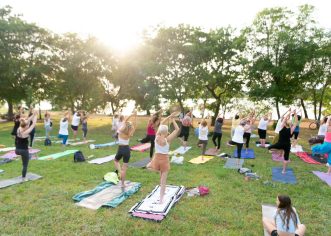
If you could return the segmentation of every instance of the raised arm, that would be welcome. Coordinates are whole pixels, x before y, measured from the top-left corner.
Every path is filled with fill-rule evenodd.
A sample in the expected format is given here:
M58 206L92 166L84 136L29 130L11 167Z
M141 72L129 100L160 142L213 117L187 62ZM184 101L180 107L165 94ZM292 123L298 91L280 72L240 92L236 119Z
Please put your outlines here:
M167 141L170 142L176 138L180 130L180 129L177 124L174 118L172 118L172 123L175 129L171 134L167 136Z
M169 119L177 117L179 114L179 112L173 112L172 114L161 121L162 126L163 125L167 124L167 123Z
M31 116L32 118L32 123L30 127L29 125L29 128L23 132L22 131L22 135L23 135L25 136L30 134L30 133L33 129L34 128L35 128L37 120L37 112L33 112L35 113Z
M294 113L294 120L292 126L290 127L291 129L291 135L293 133L295 128L296 128L298 121L298 119L296 111Z

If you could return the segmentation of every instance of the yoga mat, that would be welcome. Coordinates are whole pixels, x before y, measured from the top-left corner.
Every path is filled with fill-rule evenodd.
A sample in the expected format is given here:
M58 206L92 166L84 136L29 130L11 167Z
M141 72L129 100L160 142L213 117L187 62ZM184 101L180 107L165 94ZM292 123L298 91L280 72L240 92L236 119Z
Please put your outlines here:
M3 173L5 171L1 169L0 168L0 173Z
M175 154L179 154L182 155L186 153L186 152L192 148L191 146L186 147L186 148L183 146L180 147L175 150L170 152L169 155Z
M147 158L131 163L128 164L129 167L133 167L142 168L147 166L147 165L151 160L150 158Z
M87 163L96 164L102 164L108 162L109 162L115 159L115 154L113 155L107 156L102 158L98 158L90 161Z
M131 150L136 151L138 151L143 152L147 150L151 147L151 143L145 143L143 144L139 144L132 147L131 146Z
M284 160L284 159L281 153L277 151L273 151L272 154L272 160L278 162L283 162Z
M296 147L291 147L291 150L289 150L293 153L299 152L303 152L302 146L298 145L294 146Z
M183 156L174 156L176 155L172 156L171 161L171 163L179 164L183 164L184 158Z
M66 151L58 153L47 155L48 156L39 157L38 160L51 160L59 158L65 156L72 154L78 151L79 150L66 150Z
M85 140L87 141L83 141L72 143L70 143L67 145L76 146L84 144L87 144L93 142L95 142L95 140Z
M246 150L242 149L241 152L241 158L244 159L253 159L255 158L255 154L253 149L247 149L247 153ZM238 155L237 154L237 149L235 149L233 155L236 159Z
M228 158L224 166L224 168L231 169L237 169L242 168L244 161L245 160L241 159L240 158L239 167L237 163L238 158Z
M196 164L202 164L207 162L214 158L214 156L197 156L199 157L194 158L188 161L191 163ZM201 158L203 157L203 159Z
M270 146L270 144L265 144L264 148L266 148ZM262 147L263 148L260 144L256 144L257 147Z
M34 140L36 140L40 141L46 139L46 136L37 136L39 137L34 137ZM55 136L49 136L50 139L55 138Z
M113 146L117 144L119 142L115 141L113 142L102 144L90 144L90 149L98 149L100 148Z
M57 140L55 141L51 141L56 144L60 144L61 142L61 145L63 141L61 140ZM73 142L81 139L69 139L68 138L67 143L69 142Z
M295 176L292 168L287 168L285 174L282 174L282 167L273 167L272 170L272 181L281 182L281 183L296 184L296 178Z
M13 159L17 157L18 156L20 156L16 154L15 151L11 151L1 156L0 157L0 158L4 158ZM30 148L29 151L29 153L30 155L35 154L41 151L38 149L34 149Z
M210 156L214 156L218 154L218 150L215 148L209 148L205 153L205 155Z
M1 148L0 151L1 152L5 152L12 151L16 149L15 147L9 147L5 148Z
M8 163L12 161L12 159L4 158L6 159L0 159L0 165Z
M262 216L263 218L267 218L273 220L274 220L275 214L276 216L277 207L273 205L265 204L263 204L262 207ZM264 228L264 236L270 236L270 235ZM298 222L300 222L299 215L298 217ZM297 210L293 207L293 208L295 211Z
M325 161L325 164L327 159L323 156L318 156L320 157L315 156L314 159L311 154L306 152L298 152L294 154L301 159L303 161L310 164L316 164L320 165L324 163L321 161ZM320 159L320 162L315 160L317 160Z
M314 176L315 175L321 180L327 184L331 187L331 175L329 175L326 173L325 173L318 171L313 171Z
M0 181L0 188L4 188L10 186L21 183L25 183L26 182L22 182L22 177L20 176L18 177L17 177L10 179ZM27 173L26 177L27 177L29 181L37 180L38 179L43 177L33 173Z
M125 181L125 188L122 188L120 183L116 185L113 185L102 190L90 196L85 198L76 204L76 205L90 209L95 210L96 210L103 206L106 206L115 208L130 196L137 192L140 189L141 185L140 183Z

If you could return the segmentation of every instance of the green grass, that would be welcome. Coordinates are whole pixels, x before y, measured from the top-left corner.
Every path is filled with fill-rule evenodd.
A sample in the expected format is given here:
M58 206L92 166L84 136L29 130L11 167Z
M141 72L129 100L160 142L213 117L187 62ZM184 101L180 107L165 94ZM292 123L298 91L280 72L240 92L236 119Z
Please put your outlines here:
M73 157L70 156L51 161L31 160L28 171L44 176L39 180L17 185L0 190L0 235L237 235L262 235L261 203L275 203L276 196L280 193L290 195L299 213L301 220L307 227L307 235L330 235L331 203L331 188L314 176L310 171L317 170L327 171L325 166L313 165L306 164L292 154L290 165L294 170L298 183L294 185L275 183L275 187L263 185L263 181L267 180L271 181L271 168L282 164L273 162L270 154L264 149L253 147L254 139L250 142L256 153L256 160L245 160L244 166L249 167L254 164L253 170L262 176L262 180L246 182L243 176L234 171L223 168L225 161L219 158L215 158L203 165L194 165L186 162L190 159L199 155L200 151L195 145L197 141L191 130L190 145L195 146L185 156L185 165L172 165L168 179L169 184L182 185L189 187L204 185L210 187L210 194L204 197L189 198L185 196L180 201L170 212L164 222L158 223L130 217L128 211L134 204L144 198L159 182L159 174L142 169L130 168L127 174L129 180L142 183L142 188L135 194L115 209L105 208L94 211L75 206L72 197L76 193L93 188L101 182L104 174L115 169L113 162L100 165L94 165L86 163L73 163ZM98 144L111 141L110 133L111 119L107 117L93 117L89 122L89 139L96 139ZM19 160L0 166L6 172L0 175L0 179L4 179L19 176L21 171L21 161ZM116 153L116 147L93 150L89 150L87 146L78 146L86 157L93 154L96 158ZM13 141L9 136L13 123L1 123L0 128L0 143L12 147ZM55 153L64 150L59 143L49 147L44 147L42 142L36 142L34 147L42 150L39 156ZM136 144L136 139L145 136L146 120L139 119L139 128L130 144ZM229 127L225 126L222 142L222 152L233 153L233 148L226 147L225 142L229 140ZM308 150L306 139L315 132L303 129L299 143ZM146 157L148 153L132 152L131 162ZM38 123L36 136L44 136L43 125ZM54 120L53 136L58 133L58 120ZM177 148L181 144L176 139L171 149ZM211 139L208 147L212 146Z

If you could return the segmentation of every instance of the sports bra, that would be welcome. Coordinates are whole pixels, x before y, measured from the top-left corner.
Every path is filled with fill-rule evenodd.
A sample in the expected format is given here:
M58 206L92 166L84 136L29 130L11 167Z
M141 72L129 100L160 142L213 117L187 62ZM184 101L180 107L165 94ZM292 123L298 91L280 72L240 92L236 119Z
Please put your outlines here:
M129 145L129 141L131 141L129 139L125 140L127 139L123 139L119 137L118 138L118 145Z
M166 139L166 144L163 146L159 145L155 140L155 153L164 154L168 154L169 152L170 146L167 141Z

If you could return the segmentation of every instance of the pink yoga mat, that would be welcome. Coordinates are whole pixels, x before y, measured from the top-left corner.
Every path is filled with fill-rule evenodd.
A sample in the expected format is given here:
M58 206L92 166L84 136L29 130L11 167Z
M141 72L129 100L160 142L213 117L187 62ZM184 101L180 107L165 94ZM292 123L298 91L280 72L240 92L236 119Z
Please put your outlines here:
M147 150L151 147L151 143L143 143L145 144L141 144L131 147L131 150L143 152Z
M0 157L0 158L4 158L13 159L17 157L18 155L14 152L16 151L11 151L1 156ZM29 154L35 154L39 152L41 151L38 149L29 149Z
M313 171L313 175L314 174L324 182L330 186L331 188L331 175L329 175L326 173L325 173L318 171Z
M133 212L132 215L136 217L152 220L157 221L162 221L165 217L164 215L154 214L150 214L137 212Z
M284 160L283 156L278 152L272 152L272 160L278 162L283 162ZM289 161L290 163L290 160Z

